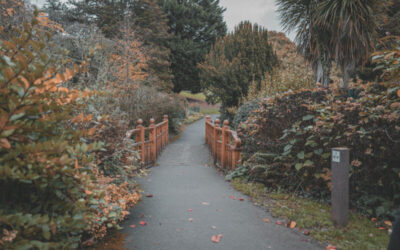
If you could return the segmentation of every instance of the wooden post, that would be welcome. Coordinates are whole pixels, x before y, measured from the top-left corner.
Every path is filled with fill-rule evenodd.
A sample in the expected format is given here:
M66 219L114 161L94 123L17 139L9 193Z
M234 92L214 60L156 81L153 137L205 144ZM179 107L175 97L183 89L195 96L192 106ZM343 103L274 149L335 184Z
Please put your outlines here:
M344 147L338 148L332 148L332 155L331 168L332 180L331 203L332 209L331 214L334 225L338 227L342 227L348 225L349 215L349 162L350 158L349 149Z
M141 151L141 161L144 167L145 163L145 129L143 125L143 120L141 119L139 119L137 129L139 129L139 138L138 138L141 144L140 143Z
M206 116L205 125L205 136L206 144L210 145L210 139L209 122L211 122L211 118L210 116Z
M229 121L227 120L225 120L223 124L222 131L221 156L221 166L224 168L226 164L226 153L227 155L226 149L226 145L228 141L227 131L229 130Z
M152 117L150 120L150 133L149 138L152 142L151 147L152 155L152 159L154 163L156 162L157 150L156 144L157 142L157 136L155 124L155 121Z
M218 119L216 119L214 123L216 124L213 127L213 131L214 139L212 143L213 143L212 149L213 148L214 163L216 163L218 159L218 150L217 152L218 146L218 141L219 137L218 130L220 127L220 120Z
M239 161L240 157L240 153L241 141L240 139L236 139L234 143L234 147L232 163L232 169L230 170L235 170Z
M168 115L164 115L164 121L166 122L164 130L165 132L165 138L164 142L165 144L164 146L168 144L169 138L169 126Z

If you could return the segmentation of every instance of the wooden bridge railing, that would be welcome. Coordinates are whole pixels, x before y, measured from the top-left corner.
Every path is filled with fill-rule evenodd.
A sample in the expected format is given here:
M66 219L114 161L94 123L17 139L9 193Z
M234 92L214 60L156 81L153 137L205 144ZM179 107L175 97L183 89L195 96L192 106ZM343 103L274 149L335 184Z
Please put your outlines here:
M241 141L236 132L229 128L229 121L225 120L223 125L224 126L220 127L220 120L216 119L213 124L210 116L206 116L205 133L205 138L206 142L211 150L214 158L214 162L219 162L224 169L228 168L232 170L236 169L236 168L240 162L241 145Z
M168 143L169 134L168 129L168 116L164 114L164 118L161 123L155 124L155 120L153 119L150 120L150 127L143 127L143 120L139 118L136 129L131 130L126 133L126 137L130 138L135 134L135 142L133 145L135 150L139 152L141 157L141 164L146 167L154 165L156 163L156 159Z

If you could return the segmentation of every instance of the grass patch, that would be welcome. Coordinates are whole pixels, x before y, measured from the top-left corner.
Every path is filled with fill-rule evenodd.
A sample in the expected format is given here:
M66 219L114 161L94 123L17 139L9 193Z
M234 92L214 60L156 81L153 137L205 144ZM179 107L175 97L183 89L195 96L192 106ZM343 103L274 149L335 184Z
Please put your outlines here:
M196 112L193 113L189 115L185 118L184 123L187 125L191 124L203 118L204 116L204 114Z
M271 193L261 184L249 183L239 178L232 180L232 186L237 190L252 197L255 202L268 208L274 217L296 222L296 227L300 229L306 229L310 230L310 236L321 242L334 245L340 249L386 249L389 241L389 235L387 229L383 230L379 230L380 222L372 222L367 218L358 214L351 212L349 225L344 228L338 229L333 226L330 217L330 206L308 199L285 193Z
M218 108L210 107L200 107L200 113L204 114L205 115L219 114L219 110Z
M190 92L186 91L182 91L179 93L181 96L188 97L194 99L199 99L197 100L205 101L206 99L205 95L202 93L193 94Z

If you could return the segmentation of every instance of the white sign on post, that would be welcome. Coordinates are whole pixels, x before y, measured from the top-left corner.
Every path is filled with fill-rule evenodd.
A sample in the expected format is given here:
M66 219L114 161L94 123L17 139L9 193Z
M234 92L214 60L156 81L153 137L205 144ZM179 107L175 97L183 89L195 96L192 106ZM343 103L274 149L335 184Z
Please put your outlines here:
M340 152L338 151L332 151L332 161L338 163L340 162Z

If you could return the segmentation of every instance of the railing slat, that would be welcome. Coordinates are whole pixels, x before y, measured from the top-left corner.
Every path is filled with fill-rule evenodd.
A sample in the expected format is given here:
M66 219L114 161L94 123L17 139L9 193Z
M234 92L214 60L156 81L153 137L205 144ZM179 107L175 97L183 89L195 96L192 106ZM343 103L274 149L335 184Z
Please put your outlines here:
M155 124L155 120L153 119L150 120L150 127L143 127L143 120L141 119L138 120L138 125L135 129L131 130L126 133L126 138L131 139L132 135L135 134L135 143L133 144L134 150L140 151L141 160L141 164L144 166L155 165L157 156L161 153L161 151L168 143L169 134L168 133L168 116L164 115L162 123ZM148 134L148 138L146 141L146 134Z
M209 147L211 151L214 158L214 162L221 164L222 168L228 168L233 170L240 164L241 148L241 141L237 134L237 132L230 129L229 127L229 123L226 119L221 129L220 122L217 118L213 123L210 116L207 116L205 123L205 142Z

